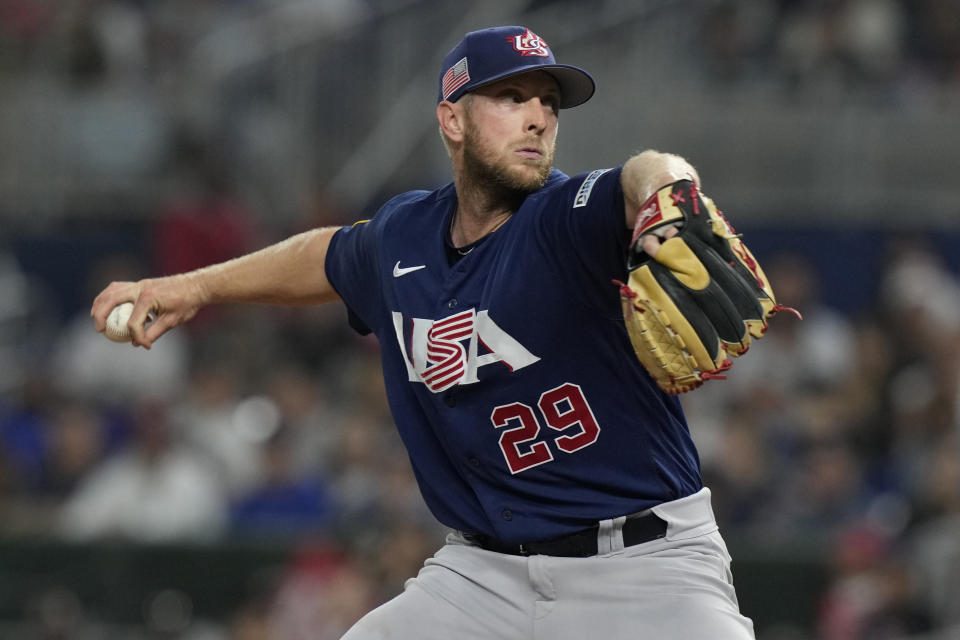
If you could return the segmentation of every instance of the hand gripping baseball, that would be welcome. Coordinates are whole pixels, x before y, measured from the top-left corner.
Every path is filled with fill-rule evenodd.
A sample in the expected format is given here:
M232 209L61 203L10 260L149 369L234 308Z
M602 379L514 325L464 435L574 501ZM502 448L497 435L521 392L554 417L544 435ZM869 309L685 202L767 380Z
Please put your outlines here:
M96 297L91 308L91 314L98 332L103 333L106 329L107 317L114 308L125 302L133 303L134 307L127 324L132 344L149 349L158 338L169 330L190 320L204 304L205 294L197 281L188 275L177 275L163 278L142 280L137 282L113 282Z
M768 280L753 256L711 200L700 193L696 183L682 179L662 188L645 203L638 214L628 261L630 276L628 284L620 283L624 318L636 355L664 391L677 394L693 389L732 366L731 359L746 353L753 339L761 339L767 328L767 321L774 313L787 308L777 304ZM667 238L661 243L654 241L653 234ZM680 231L663 233L670 226Z

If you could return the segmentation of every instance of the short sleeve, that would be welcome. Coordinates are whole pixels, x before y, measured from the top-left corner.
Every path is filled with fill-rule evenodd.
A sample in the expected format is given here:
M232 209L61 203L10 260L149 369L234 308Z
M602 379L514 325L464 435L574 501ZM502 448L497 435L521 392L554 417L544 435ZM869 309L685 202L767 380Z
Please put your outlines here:
M372 220L355 223L353 226L341 228L333 236L327 252L325 268L328 280L344 302L347 308L349 323L358 333L365 335L377 329L378 310L380 306L381 288L379 282L377 254L377 223Z

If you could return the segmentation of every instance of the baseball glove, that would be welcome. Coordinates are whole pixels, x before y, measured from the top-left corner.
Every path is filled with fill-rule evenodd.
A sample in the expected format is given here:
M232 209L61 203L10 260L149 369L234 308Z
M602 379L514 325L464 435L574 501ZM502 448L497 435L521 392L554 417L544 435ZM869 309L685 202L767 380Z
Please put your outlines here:
M628 284L620 283L624 319L635 352L641 363L664 391L675 395L694 389L710 378L725 378L721 373L732 366L731 359L747 352L752 340L763 337L771 315L787 308L777 304L768 280L753 256L711 200L699 192L697 185L689 180L681 180L662 188L645 203L638 213L627 264L630 274ZM670 226L678 228L679 234L663 241L654 259L640 247L644 235L653 233L661 237Z

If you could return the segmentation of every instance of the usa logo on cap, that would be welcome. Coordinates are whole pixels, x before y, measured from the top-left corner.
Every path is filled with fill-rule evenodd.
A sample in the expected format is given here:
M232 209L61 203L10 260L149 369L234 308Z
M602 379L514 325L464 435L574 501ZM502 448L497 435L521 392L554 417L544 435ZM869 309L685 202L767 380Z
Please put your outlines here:
M525 33L507 38L513 45L514 49L523 56L527 56L550 57L550 52L547 43L539 36L527 29Z

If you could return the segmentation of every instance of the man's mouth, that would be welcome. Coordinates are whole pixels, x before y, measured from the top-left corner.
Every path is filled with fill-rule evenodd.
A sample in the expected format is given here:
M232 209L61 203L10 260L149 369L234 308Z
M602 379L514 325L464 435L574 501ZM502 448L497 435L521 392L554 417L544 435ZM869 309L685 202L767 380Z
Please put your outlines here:
M522 147L515 152L523 158L538 160L543 157L543 153L539 149L532 147Z

